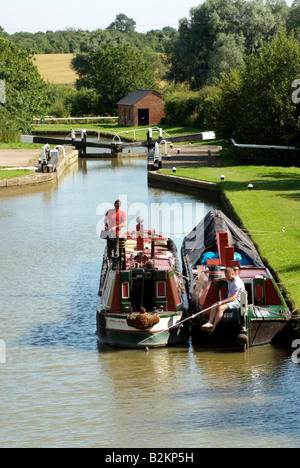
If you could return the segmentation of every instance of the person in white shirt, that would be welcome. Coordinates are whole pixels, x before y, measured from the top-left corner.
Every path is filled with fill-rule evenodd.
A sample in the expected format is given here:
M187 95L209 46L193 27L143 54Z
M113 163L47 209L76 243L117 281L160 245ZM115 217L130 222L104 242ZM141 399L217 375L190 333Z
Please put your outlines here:
M234 268L227 267L225 271L225 275L228 282L228 296L226 300L218 301L215 307L213 307L210 313L209 321L201 327L202 330L211 333L213 333L215 329L223 317L224 313L227 309L234 309L240 307L240 300L241 292L246 290L243 282L239 276L235 274Z

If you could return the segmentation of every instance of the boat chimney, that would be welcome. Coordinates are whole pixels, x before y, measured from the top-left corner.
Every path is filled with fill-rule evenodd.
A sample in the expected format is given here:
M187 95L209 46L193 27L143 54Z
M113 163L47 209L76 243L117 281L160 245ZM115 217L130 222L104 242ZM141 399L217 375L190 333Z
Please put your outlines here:
M155 230L152 230L151 235L151 258L154 259L155 255Z
M125 252L125 248L126 242L124 238L119 238L119 251L120 269L122 270L126 270L126 263Z
M136 225L137 243L137 250L140 251L144 251L144 230L143 226L144 218L141 216L140 216L136 218L137 226Z

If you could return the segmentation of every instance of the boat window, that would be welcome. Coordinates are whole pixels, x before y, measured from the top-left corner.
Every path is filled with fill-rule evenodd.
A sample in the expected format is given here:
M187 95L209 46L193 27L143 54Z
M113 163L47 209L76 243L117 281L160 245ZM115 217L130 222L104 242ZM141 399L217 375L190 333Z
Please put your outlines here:
M247 290L248 299L249 304L251 302L252 304L252 285L251 283L247 283L244 281L246 292Z
M129 282L123 282L122 285L122 298L124 299L128 299L129 297Z
M254 304L264 304L266 299L265 292L265 288L264 279L262 278L256 278L253 280L254 296Z
M166 281L158 281L156 287L157 287L157 291L156 292L157 298L165 298L166 296Z

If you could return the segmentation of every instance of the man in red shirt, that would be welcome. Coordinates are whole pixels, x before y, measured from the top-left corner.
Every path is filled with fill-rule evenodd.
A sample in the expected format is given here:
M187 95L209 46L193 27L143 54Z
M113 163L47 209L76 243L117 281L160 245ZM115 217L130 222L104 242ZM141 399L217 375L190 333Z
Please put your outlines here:
M108 231L107 241L108 255L110 257L113 249L116 255L117 243L117 239L121 233L121 229L126 226L127 222L127 217L125 212L120 209L121 204L120 200L116 200L114 204L115 208L107 211L104 221L105 225L105 230Z

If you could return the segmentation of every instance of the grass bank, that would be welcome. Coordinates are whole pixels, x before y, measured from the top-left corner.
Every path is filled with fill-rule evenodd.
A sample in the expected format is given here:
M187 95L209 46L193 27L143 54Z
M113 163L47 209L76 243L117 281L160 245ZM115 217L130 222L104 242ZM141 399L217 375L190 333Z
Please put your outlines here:
M21 177L29 175L32 175L33 173L32 171L25 169L1 169L0 167L0 180L7 179L9 179L17 177Z
M279 280L283 285L290 303L300 311L300 168L296 168L256 166L232 166L223 168L202 167L184 168L177 169L176 176L214 182L220 184L228 200L239 217L244 228L248 230L251 237L257 246L262 257L278 275ZM248 190L248 183L253 184L253 191ZM162 170L163 173L172 174L172 170ZM225 180L221 183L220 178L221 173L225 176Z

